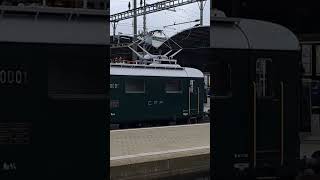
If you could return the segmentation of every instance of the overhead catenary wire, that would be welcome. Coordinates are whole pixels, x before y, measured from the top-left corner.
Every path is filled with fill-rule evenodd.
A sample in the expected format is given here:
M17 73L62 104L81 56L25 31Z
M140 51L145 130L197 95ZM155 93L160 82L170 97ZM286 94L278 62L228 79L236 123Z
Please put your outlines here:
M176 7L180 13L176 12L165 11L161 11L161 12L163 16L163 12L167 18L166 17L166 21L162 21L161 17L160 20L161 21L156 21L162 23L161 25L163 26L175 22L178 23L184 20L192 20L195 14L198 14L198 12L195 12L194 7L195 6L197 6L195 2L195 4L190 3L192 4L184 5L187 8L188 12L182 8L178 8ZM170 32L177 32L180 30L177 30L185 27L191 27L192 25L188 26L180 26L179 28L170 30L166 29L166 31ZM159 2L163 2L165 1L153 0L146 0L146 4L151 4ZM158 13L156 14L152 13L154 14L150 14L147 16L151 18L149 19L152 19L158 15L160 14ZM126 5L128 4L123 2L125 2L125 1L120 1L121 4ZM141 17L140 15L141 19L138 20L138 23L141 24L142 15ZM111 2L111 3L115 3L117 1L113 0ZM149 25L147 26L152 28L151 25ZM181 15L181 12L183 12L183 15ZM189 8L192 6L194 8ZM175 30L176 31L173 31L171 30ZM139 3L140 0L138 0ZM169 0L171 1L173 0Z
M198 22L201 20L197 19L196 20L184 22L179 23L175 23L170 25L163 26L163 28L170 27L170 26L174 26L184 24L191 23Z

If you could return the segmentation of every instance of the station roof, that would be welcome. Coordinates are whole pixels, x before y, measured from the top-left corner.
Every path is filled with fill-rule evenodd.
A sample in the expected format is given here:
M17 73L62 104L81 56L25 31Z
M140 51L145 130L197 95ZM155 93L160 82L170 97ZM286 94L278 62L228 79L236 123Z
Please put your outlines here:
M110 36L110 43L113 44L127 44L132 43L133 39L133 37L132 36L124 35L117 35L113 36L114 35ZM160 47L166 39L161 37L153 36L152 37L147 39L148 43L148 44L145 45L152 46L152 48L156 49ZM138 39L143 39L139 37L138 37ZM144 44L146 43L142 43L142 47Z
M192 27L184 30L178 33L171 37L160 46L160 49L164 50L168 50L170 49L166 46L168 45L173 49L181 49L173 42L175 42L184 49L197 48L206 48L210 47L210 37L209 39L210 33L210 27L208 26L195 26L197 27Z
M300 50L299 41L295 34L285 27L280 25L269 22L259 20L249 19L221 17L211 17L211 27L207 26L191 27L193 28L186 29L168 39L165 43L170 45L174 49L180 49L170 40L172 40L179 44L184 49L206 48L210 47L214 48L249 49L274 50ZM159 48L166 51L170 49L164 44Z
M121 43L132 43L133 38L132 36L124 35L114 35L116 36L110 35L110 43L113 44L117 44L118 42Z

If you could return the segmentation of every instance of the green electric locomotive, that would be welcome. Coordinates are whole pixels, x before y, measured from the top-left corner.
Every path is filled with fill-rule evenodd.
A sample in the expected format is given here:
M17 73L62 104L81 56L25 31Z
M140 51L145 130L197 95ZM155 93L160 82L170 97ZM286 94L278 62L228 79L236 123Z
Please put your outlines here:
M110 102L111 124L119 124L120 127L142 123L154 123L167 124L171 122L182 123L195 119L195 120L203 117L205 92L204 85L204 76L201 71L193 68L182 67L177 64L139 64L117 63L110 63L110 92L111 98Z

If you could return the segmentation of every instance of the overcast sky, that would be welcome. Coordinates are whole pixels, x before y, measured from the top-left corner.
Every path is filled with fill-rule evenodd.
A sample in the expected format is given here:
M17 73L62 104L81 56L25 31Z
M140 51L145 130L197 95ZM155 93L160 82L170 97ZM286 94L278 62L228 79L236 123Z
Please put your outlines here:
M198 3L194 3L174 8L177 11L175 12L168 10L152 13L147 15L147 31L158 29L164 30L164 32L167 36L171 36L184 29L189 28L199 23L200 22L195 22L179 25L164 28L163 26L189 21L193 21L200 18L200 12ZM110 0L110 15L120 12L128 10L128 2L131 1L131 10L133 7L133 0ZM133 28L132 26L133 22L133 18L129 19L118 22L116 33L120 32L124 34L131 35L133 34ZM205 5L204 10L204 25L209 25L210 21L210 0L204 2ZM143 30L143 16L138 16L138 32ZM161 1L163 0L146 0L146 4L150 4ZM112 24L110 24L110 34L113 34ZM137 7L141 6L140 5L140 0L137 0Z

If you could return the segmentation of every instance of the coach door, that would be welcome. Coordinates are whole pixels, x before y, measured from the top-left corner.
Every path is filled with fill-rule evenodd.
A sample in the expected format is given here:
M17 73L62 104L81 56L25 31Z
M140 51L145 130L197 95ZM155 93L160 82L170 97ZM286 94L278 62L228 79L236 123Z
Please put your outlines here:
M253 60L251 66L251 84L252 88L251 95L252 100L251 103L252 104L250 113L252 113L252 138L253 166L255 167L268 166L275 167L283 164L283 109L284 83L280 79L278 74L277 76L276 66L271 58L258 58Z

